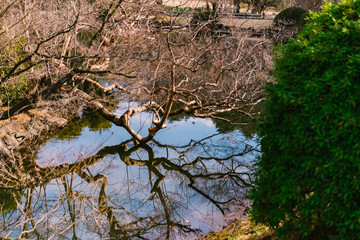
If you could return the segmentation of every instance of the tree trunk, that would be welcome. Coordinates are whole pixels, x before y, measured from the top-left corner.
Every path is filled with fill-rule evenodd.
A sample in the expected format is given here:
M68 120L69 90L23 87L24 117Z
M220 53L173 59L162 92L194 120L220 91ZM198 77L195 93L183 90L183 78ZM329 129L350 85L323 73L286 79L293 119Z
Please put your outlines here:
M240 11L240 0L234 0L234 13L239 13Z

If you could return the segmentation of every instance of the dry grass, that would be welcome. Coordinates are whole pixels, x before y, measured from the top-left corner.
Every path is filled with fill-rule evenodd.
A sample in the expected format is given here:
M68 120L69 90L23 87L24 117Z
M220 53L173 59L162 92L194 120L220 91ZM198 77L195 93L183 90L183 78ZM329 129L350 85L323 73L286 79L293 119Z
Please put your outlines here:
M208 234L201 240L275 240L277 239L273 231L267 227L262 225L257 225L251 222L249 218L239 220L235 220L222 230L217 232L212 232Z

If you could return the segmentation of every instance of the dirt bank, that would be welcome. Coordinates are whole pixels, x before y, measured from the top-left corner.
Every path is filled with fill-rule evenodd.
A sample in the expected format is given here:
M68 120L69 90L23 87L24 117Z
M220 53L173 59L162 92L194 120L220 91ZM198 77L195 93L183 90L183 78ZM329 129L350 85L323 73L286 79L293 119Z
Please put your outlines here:
M61 98L57 98L50 101L40 101L30 109L5 120L0 120L0 156L4 158L11 156L14 152L18 152L22 147L31 145L38 140L46 138L48 135L53 133L67 124L69 120L79 115L78 112L83 103L73 96L67 95ZM6 111L9 107L1 107L0 112Z

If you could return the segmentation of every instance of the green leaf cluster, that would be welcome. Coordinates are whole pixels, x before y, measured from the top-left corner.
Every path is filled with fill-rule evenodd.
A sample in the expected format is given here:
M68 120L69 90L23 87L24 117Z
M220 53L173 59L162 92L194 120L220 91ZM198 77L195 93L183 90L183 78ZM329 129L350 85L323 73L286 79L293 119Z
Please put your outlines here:
M0 99L3 103L10 104L22 99L29 88L29 85L27 81L25 81L21 76L16 82L12 83L6 83L0 86Z
M4 78L14 66L17 62L21 60L25 56L24 47L26 44L26 40L24 37L20 37L12 44L7 45L0 50L0 78ZM12 103L18 100L23 97L24 93L28 90L29 85L25 79L24 75L20 75L20 76L12 81L5 83L0 85L0 100L5 103ZM2 41L0 41L0 44L2 44Z
M264 122L261 127L262 156L257 161L255 186L251 194L253 201L252 215L254 220L268 225L275 229L279 237L286 237L304 239L360 239L360 0L344 0L338 4L325 4L321 12L311 14L310 22L298 36L279 50L274 73L277 83L267 85L268 100Z

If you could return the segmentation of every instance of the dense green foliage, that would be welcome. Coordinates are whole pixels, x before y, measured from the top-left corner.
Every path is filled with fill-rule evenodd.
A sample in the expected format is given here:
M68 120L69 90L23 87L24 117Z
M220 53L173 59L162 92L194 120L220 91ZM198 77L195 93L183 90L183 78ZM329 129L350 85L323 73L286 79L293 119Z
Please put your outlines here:
M252 192L253 206L252 215L254 220L267 224L275 229L280 237L289 236L294 239L360 239L360 37L360 0L345 0L338 4L325 4L321 13L312 13L311 21L298 36L283 47L276 62L274 74L278 83L268 85L268 102L266 108L266 116L261 128L261 141L263 153L257 163L255 187Z
M301 25L303 28L304 23L305 23L304 19L307 15L307 11L302 8L298 7L291 7L285 9L275 16L273 24L275 25L273 26L286 25Z

